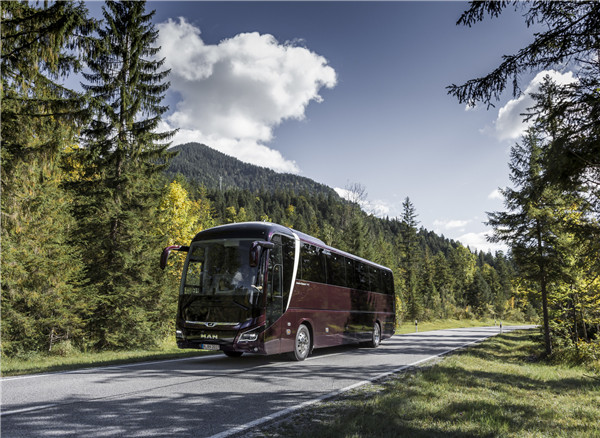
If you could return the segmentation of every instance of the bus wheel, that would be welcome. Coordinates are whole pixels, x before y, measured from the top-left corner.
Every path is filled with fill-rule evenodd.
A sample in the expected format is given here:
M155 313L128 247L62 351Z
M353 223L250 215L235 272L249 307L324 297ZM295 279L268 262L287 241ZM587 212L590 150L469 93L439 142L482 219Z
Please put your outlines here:
M305 324L301 324L298 328L295 340L294 346L294 350L291 354L291 357L297 361L304 361L309 354L311 346L311 341L310 332L308 328Z
M234 358L241 357L243 354L243 352L233 351L229 351L225 350L224 353L226 356Z
M378 322L375 322L373 328L371 339L368 343L368 346L372 348L377 348L379 345L381 341L381 330Z

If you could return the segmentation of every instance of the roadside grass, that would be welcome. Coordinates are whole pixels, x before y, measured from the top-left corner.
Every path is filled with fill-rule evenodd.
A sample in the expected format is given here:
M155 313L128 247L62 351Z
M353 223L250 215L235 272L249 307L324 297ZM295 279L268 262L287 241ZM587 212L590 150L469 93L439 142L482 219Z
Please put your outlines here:
M10 376L72 370L93 367L116 365L157 360L164 360L206 355L215 353L201 350L179 350L173 338L164 341L154 349L122 351L112 351L88 353L74 352L65 355L39 354L33 354L26 358L14 358L2 357L1 364L1 376Z
M486 319L446 319L444 320L419 321L417 326L419 332L446 329L457 328L478 327L499 325L501 322L503 326L514 325L520 325L533 324L529 322L507 321L502 320ZM396 330L395 334L400 334L415 333L415 326L414 321L404 321Z
M512 332L497 336L445 358L435 364L413 369L381 382L362 387L344 396L308 408L286 420L266 426L251 436L307 438L316 436L336 438L399 437L600 437L600 380L590 370L582 367L570 367L539 362L541 339L530 330Z

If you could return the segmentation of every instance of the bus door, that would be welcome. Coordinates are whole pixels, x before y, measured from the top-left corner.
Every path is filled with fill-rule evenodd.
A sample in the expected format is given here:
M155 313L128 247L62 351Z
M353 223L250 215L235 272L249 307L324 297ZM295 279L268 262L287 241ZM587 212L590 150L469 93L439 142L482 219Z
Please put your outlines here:
M267 327L273 325L281 316L284 310L283 295L283 274L282 249L280 244L275 244L274 248L270 250L269 256L267 294Z

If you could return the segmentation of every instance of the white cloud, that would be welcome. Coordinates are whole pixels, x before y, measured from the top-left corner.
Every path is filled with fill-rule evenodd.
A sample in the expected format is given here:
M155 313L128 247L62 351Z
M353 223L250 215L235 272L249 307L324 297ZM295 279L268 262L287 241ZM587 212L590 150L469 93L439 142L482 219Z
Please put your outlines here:
M459 228L463 228L471 222L471 220L436 220L432 223L437 227L440 227L447 230Z
M504 244L496 243L491 243L487 241L487 236L491 233L486 231L477 233L472 232L468 233L462 235L456 239L460 242L465 246L467 246L472 250L482 251L487 252L495 253L497 251L502 251L505 253L507 252L507 248Z
M539 87L546 75L549 75L558 85L564 85L576 81L572 72L562 73L552 70L547 70L539 73L534 77L520 97L511 100L498 111L498 116L495 122L495 134L499 140L514 140L520 138L530 124L523 122L523 114L534 105L534 101L529 94L539 92Z
M488 196L488 199L497 200L502 200L503 198L503 196L499 189L495 189L495 190L491 192Z
M179 93L182 97L174 112L165 120L169 127L181 129L172 142L176 144L192 141L200 142L247 162L271 168L277 171L299 173L295 162L286 159L277 151L265 145L273 139L273 129L287 119L302 120L305 116L305 110L310 101L321 102L320 89L335 87L337 80L335 70L328 65L325 58L295 43L280 43L270 34L242 33L213 45L205 44L200 35L200 30L181 17L178 21L169 20L158 25L161 51L158 56L166 58L165 68L170 68L171 90Z

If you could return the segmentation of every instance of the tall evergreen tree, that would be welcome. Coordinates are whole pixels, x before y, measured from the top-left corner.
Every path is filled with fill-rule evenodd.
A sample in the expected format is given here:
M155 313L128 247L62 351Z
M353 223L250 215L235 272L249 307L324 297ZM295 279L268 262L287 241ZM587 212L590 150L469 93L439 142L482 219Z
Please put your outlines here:
M1 2L1 50L1 109L2 255L2 345L4 354L13 355L22 352L50 350L58 339L70 341L80 336L85 314L85 302L78 294L82 268L78 250L69 246L69 234L73 225L70 194L62 187L67 175L63 170L65 151L75 140L76 131L83 122L82 97L58 83L60 78L80 68L79 59L73 53L84 44L86 35L95 23L87 18L87 10L82 3L56 2L42 6L21 2Z
M154 230L158 225L156 213L164 186L159 176L171 155L166 149L173 132L156 132L161 116L168 108L161 103L169 84L166 80L169 70L161 70L164 60L153 59L160 49L154 46L159 33L151 22L154 12L145 13L145 2L129 1L108 1L103 8L104 21L94 41L88 62L89 72L83 73L87 83L82 86L92 95L94 116L90 127L83 132L84 148L81 153L88 166L77 187L79 198L77 209L87 268L88 288L93 291L95 310L89 329L98 348L120 348L155 338L154 331L160 322L154 317L159 301L154 255L158 252L161 244L159 236Z
M418 247L417 228L418 224L416 211L408 196L403 203L403 213L401 218L402 224L400 244L401 248L401 268L404 273L404 279L405 289L404 294L406 311L408 318L415 319L421 316L422 310L422 301L417 289L417 271Z
M515 145L511 152L511 180L517 189L507 188L501 191L505 199L505 204L509 211L490 213L488 224L494 228L495 233L491 240L505 242L510 246L522 276L537 284L541 293L546 353L551 355L552 349L548 306L550 287L560 277L562 268L561 239L563 212L568 208L568 202L557 188L544 183L542 172L543 152L541 140L531 128L527 135L523 137L522 144Z

